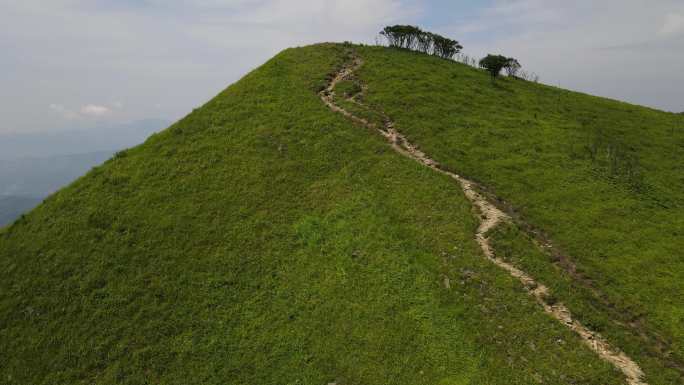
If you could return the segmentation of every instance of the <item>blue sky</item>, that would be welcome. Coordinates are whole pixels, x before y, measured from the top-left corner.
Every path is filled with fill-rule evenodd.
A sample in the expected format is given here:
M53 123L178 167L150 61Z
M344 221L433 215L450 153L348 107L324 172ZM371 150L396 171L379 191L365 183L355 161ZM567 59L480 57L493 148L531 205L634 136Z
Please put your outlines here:
M490 52L517 57L526 69L539 74L545 83L672 111L684 111L684 3L679 0L490 0L486 1L408 0L55 0L0 0L0 85L0 134L12 132L45 132L149 118L177 119L201 104L282 49L322 41L344 41L373 42L378 31L388 23L411 23L454 37L464 45L466 54L478 57Z

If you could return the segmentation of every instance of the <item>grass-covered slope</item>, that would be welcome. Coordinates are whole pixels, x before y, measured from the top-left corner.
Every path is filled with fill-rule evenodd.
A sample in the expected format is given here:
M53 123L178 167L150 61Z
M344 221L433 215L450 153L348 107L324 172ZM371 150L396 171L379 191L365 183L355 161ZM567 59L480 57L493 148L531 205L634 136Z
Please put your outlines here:
M515 210L523 221L545 233L562 252L560 262L538 252L516 227L503 228L495 234L499 253L512 260L546 284L587 324L599 331L642 363L651 383L681 383L684 358L684 214L684 116L678 115L513 79L500 79L493 85L487 73L463 65L412 52L370 47L357 50L366 62L358 74L368 87L367 103L387 112L404 135L445 166L478 181Z
M329 74L341 65L345 54L341 46L323 45L287 50L145 144L122 153L53 196L29 214L0 233L0 382L6 384L345 384L619 384L621 375L596 357L577 337L546 315L513 278L483 259L473 237L477 221L461 190L452 181L394 153L380 137L327 110L316 94Z

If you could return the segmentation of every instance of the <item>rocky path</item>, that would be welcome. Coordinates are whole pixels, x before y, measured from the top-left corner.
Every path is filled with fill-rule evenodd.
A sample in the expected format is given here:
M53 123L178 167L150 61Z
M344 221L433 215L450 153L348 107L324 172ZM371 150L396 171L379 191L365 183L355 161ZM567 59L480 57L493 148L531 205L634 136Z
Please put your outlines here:
M609 344L603 337L587 328L574 318L567 307L561 303L551 301L549 289L522 270L496 256L487 233L501 223L512 220L509 216L498 208L481 193L474 182L445 169L410 142L397 130L393 121L381 111L373 111L382 116L383 124L377 124L357 115L336 103L335 87L341 82L347 80L355 81L354 72L363 65L362 59L356 56L339 71L320 94L321 100L332 110L363 126L376 131L383 135L397 152L455 180L462 188L466 196L477 210L480 223L476 233L476 239L487 259L501 268L520 281L527 291L540 304L544 311L577 334L599 357L613 365L624 374L629 385L648 385L643 379L644 375L639 365L623 352ZM362 84L360 94L349 96L346 100L370 111L373 110L359 102L360 97L366 89Z

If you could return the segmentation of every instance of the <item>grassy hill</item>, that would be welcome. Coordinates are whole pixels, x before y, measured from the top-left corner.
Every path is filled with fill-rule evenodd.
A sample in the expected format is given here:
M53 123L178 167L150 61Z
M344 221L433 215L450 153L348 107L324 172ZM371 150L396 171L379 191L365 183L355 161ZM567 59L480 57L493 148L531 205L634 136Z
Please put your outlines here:
M621 384L625 379L612 366L598 358L577 336L543 312L517 280L485 259L473 236L479 223L461 189L452 180L394 152L382 137L329 110L316 94L348 58L350 47L326 44L286 50L168 129L112 159L53 196L0 235L0 379L7 384L507 384ZM355 47L365 63L358 75L368 87L366 102L392 116L400 130L440 162L479 181L516 210L520 222L496 231L497 250L543 280L578 316L640 362L651 384L677 383L684 336L681 313L681 193L682 130L675 129L683 117L509 79L492 85L484 73L452 62L407 52L380 48ZM531 244L525 225L543 230L582 273L573 274ZM637 314L632 321L617 317L622 314Z
M534 227L561 248L555 255L535 255L518 228L503 229L497 236L500 251L520 266L554 287L554 292L570 305L573 312L596 330L608 335L633 356L641 356L642 366L654 366L650 371L653 383L680 383L684 359L684 177L681 166L684 162L684 121L683 116L513 79L506 79L487 85L488 75L483 72L419 54L364 47L360 54L368 59L359 74L368 87L368 103L379 106L393 118L401 131L435 159L484 185L523 221L517 227Z

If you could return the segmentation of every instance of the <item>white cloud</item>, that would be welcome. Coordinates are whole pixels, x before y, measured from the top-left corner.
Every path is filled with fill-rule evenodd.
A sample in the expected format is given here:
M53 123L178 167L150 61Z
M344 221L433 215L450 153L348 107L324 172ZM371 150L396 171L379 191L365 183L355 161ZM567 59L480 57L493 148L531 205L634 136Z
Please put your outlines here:
M54 103L49 105L49 109L54 113L56 113L68 120L75 120L91 118L97 119L107 117L113 114L113 112L111 108L104 106L92 104L88 104L81 107L78 112L68 108L61 104Z
M79 114L73 111L68 109L64 106L60 104L54 104L54 103L49 105L49 108L51 111L60 115L64 118L70 120L72 120L80 118Z
M684 31L684 14L674 13L670 13L666 15L665 20L662 27L659 32L661 36L672 36L680 34Z
M151 0L140 1L100 0L37 0L1 1L0 23L3 27L0 37L0 48L4 53L0 67L0 99L11 103L0 103L0 129L33 130L47 129L55 126L54 113L71 119L104 118L115 120L132 120L153 117L176 119L210 98L229 84L283 49L323 41L360 41L371 42L384 23L408 21L420 5L406 7L407 0ZM82 100L109 100L112 94L125 101L126 108L121 108L115 103L97 106L109 109L87 107L60 111L51 108L52 113L34 114L56 99L64 106L80 106ZM184 92L168 92L170 86ZM162 109L154 106L157 102L164 105Z
M261 24L298 26L319 26L323 25L330 29L342 26L355 27L355 32L370 26L375 26L386 19L395 19L405 13L404 6L397 0L378 0L372 1L362 0L329 1L275 0L269 0L245 12L240 18L246 21ZM317 32L325 32L324 29Z
M664 0L649 2L642 0L578 0L570 2L563 0L496 0L492 6L484 10L466 26L454 26L452 34L464 43L468 54L479 57L488 53L499 53L518 58L525 68L541 75L542 82L585 92L678 112L684 109L684 89L672 86L673 82L684 82L684 74L679 67L684 61L684 40L675 36L684 32L684 21L675 15L684 15L684 6L680 1Z
M80 112L82 116L98 118L107 116L112 114L112 110L105 106L90 104L81 107Z
M466 46L467 53L477 56L497 52L518 57L529 70L539 73L544 81L584 91L667 109L683 110L684 88L671 85L684 80L684 74L679 67L684 60L683 20L684 6L681 0L495 0L477 3L481 11L469 11L467 18L452 26L429 24L434 15L453 13L456 2L424 0L111 0L0 0L1 49L0 73L0 129L37 130L54 127L56 114L70 120L78 119L85 122L89 119L130 120L152 117L178 118L284 48L323 41L354 41L371 43L382 26L391 23L415 23L424 19L423 27L454 36ZM84 101L112 101L105 105L81 106ZM45 106L56 100L61 101L46 111ZM125 100L125 108L112 100Z

